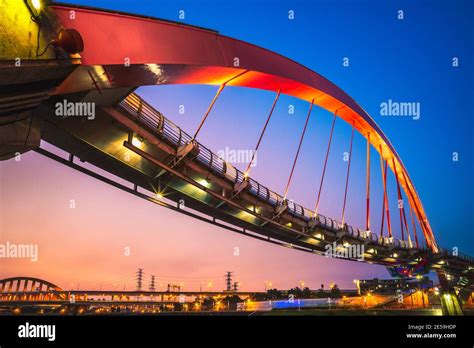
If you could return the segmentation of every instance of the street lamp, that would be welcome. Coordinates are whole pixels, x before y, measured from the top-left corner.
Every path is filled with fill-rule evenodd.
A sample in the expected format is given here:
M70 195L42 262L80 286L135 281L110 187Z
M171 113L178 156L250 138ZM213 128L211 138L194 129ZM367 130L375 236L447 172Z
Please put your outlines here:
M40 16L40 12L42 7L41 1L39 0L24 0L24 2L26 5L28 9L31 14L31 20L35 22L37 22Z
M265 285L265 291L270 290L272 286L272 282L265 281L264 283Z
M138 137L135 137L135 135L132 139L132 145L134 145L136 147L140 148L142 144L142 140Z
M356 279L355 278L353 282L356 284L357 290L359 295L361 294L360 285L360 280Z

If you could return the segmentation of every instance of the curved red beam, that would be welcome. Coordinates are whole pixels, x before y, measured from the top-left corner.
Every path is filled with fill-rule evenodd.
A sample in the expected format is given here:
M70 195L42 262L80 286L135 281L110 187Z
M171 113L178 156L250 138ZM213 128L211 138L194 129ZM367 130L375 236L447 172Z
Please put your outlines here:
M85 48L81 56L82 65L71 74L58 89L57 93L69 93L95 89L96 82L101 89L161 84L201 84L249 87L283 93L310 102L314 99L315 104L333 113L338 109L338 116L350 124L361 134L367 138L370 132L370 142L377 150L381 148L381 154L399 180L418 217L429 247L434 251L438 250L431 228L419 197L404 165L388 139L372 118L344 91L322 76L300 64L276 53L248 43L221 35L211 30L141 16L69 5L54 5L52 8L64 28L73 28L79 31L83 39ZM400 169L395 173L393 163ZM90 83L93 75L95 83Z

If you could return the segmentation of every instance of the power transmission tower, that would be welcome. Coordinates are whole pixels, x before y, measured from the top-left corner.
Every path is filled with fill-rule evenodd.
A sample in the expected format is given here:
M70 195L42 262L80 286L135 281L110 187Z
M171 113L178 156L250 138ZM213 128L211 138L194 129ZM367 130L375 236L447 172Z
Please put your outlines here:
M141 291L142 290L143 276L144 274L143 269L139 268L136 274L138 275L136 276L137 282L137 291Z
M224 277L225 277L226 281L226 291L232 291L232 274L233 272L228 271Z
M233 291L236 292L238 291L238 286L239 286L238 282L234 282L233 285Z
M151 277L150 287L149 290L153 292L155 291L155 277L153 274Z

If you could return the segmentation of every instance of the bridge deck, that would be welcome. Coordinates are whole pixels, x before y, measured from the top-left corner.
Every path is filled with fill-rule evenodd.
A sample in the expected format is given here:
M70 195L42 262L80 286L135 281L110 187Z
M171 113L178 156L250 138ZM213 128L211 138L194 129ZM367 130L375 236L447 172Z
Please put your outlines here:
M284 202L283 197L250 178L250 187L233 197L234 186L243 182L243 174L199 143L199 153L184 159L172 167L178 149L192 138L133 93L114 107L101 107L96 116L93 127L84 127L84 120L72 117L60 120L53 114L54 97L48 107L41 107L37 112L44 120L42 138L48 142L114 175L150 192L156 193L160 187L167 187L161 202L174 201L181 210L195 210L230 225L235 230L287 246L310 252L324 254L327 245L338 244L340 255L344 257L344 250L351 246L364 246L363 261L389 265L413 262L415 254L421 256L431 253L426 249L416 249L406 241L382 237L348 225L341 226L339 222L319 214L315 219L312 211L292 202ZM134 146L133 133L140 138L140 146ZM179 206L184 199L186 209Z

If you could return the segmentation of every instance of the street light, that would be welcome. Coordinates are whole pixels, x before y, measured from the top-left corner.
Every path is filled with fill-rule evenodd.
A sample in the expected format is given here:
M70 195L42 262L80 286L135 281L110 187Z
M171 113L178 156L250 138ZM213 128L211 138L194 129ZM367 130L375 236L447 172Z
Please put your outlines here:
M42 7L41 1L39 0L24 0L24 2L26 5L28 9L31 14L31 20L34 20L32 21L37 22L40 16L40 12Z
M132 139L132 145L134 145L136 147L140 148L142 144L141 138L140 140L139 138L134 136Z
M270 288L271 290L272 284L273 283L265 281L264 283L265 285L265 291L269 290Z
M355 278L353 282L356 284L357 290L359 295L361 294L360 285L360 280L356 279Z

